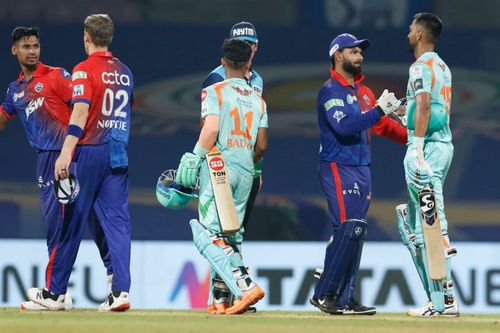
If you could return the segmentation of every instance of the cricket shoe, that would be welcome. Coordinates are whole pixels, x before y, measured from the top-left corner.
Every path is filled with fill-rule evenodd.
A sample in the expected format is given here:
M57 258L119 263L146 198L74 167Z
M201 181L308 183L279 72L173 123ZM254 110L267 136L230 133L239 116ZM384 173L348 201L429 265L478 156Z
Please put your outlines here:
M35 303L31 301L27 301L22 303L21 303L20 307L22 310L31 311L45 311L50 310L47 308L37 303ZM69 311L67 310L71 310L74 308L73 305L71 296L69 292L69 291L65 294L64 303L64 310Z
M127 292L114 291L109 294L107 299L103 303L99 305L98 310L100 312L107 312L111 311L116 312L122 312L128 310L130 306L129 296Z
M233 314L241 314L248 311L251 305L255 304L265 296L265 292L256 284L250 290L243 291L243 295L241 299L236 299L231 307L226 309L226 314L232 315Z
M376 314L376 309L375 307L365 306L361 304L358 301L354 300L346 306L348 307L344 309L343 314L344 315L372 315Z
M219 303L215 303L215 301L210 305L208 307L207 312L210 314L224 314L226 313L226 309L230 307L230 304L225 302Z
M44 307L48 310L57 311L61 310L65 310L65 295L58 295L51 292L45 288L29 288L27 294L29 300Z
M323 299L319 299L315 296L313 296L310 300L310 304L311 304L316 307L323 312L334 315L342 315L345 309L345 308L341 307L337 305L335 300L327 297Z
M414 309L410 309L406 312L408 316L417 317L432 317L436 316L449 317L456 317L460 316L459 311L458 303L456 299L454 299L453 303L449 304L445 304L445 310L441 313L437 311L434 307L433 303L430 301L426 303L423 307Z

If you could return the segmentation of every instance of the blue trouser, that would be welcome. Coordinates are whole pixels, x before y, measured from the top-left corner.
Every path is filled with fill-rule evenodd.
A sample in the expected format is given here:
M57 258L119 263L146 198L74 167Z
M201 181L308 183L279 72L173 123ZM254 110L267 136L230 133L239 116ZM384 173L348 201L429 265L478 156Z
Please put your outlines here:
M40 199L43 223L47 241L48 256L50 257L59 239L62 228L62 204L59 203L55 195L53 187L54 173L54 168L55 162L61 151L40 151L37 156L37 163L36 170L37 180L40 192ZM94 211L92 211L92 217L89 221L89 230L98 248L108 275L113 274L113 270L109 256L107 243L105 239L103 231L95 215ZM47 274L50 266L48 266L46 273Z
M371 193L371 175L369 166L356 166L344 165L333 162L328 162L320 161L318 172L321 187L327 198L328 203L329 219L333 228L332 238L335 243L335 235L343 222L349 219L365 219L369 208ZM344 291L339 300L339 305L343 306L352 301L355 295L355 285L357 273L359 267L355 267L351 276L346 276L349 286ZM325 255L324 267L328 267L333 257L332 246L328 246ZM318 282L315 290L321 290L323 283L330 283L322 276Z
M128 208L128 171L113 172L110 165L110 154L108 144L93 146L77 146L73 160L76 165L76 176L80 185L80 194L74 203L63 206L63 225L60 238L55 246L50 259L47 287L56 294L65 294L73 265L75 261L83 234L94 209L108 245L110 258L113 269L113 281L112 290L129 292L130 286L130 265L131 225Z

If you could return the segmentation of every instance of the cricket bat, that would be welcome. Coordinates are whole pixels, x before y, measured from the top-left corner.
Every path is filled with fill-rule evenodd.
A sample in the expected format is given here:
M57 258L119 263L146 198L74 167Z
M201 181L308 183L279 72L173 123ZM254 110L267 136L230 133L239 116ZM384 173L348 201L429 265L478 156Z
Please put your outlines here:
M229 177L225 166L225 162L222 153L214 147L206 156L213 190L218 214L223 233L230 234L236 232L240 229L240 225L236 211L229 181Z
M422 226L426 250L429 275L432 280L440 280L444 279L446 275L444 250L442 236L440 221L438 214L434 192L434 190L428 186L427 186L419 192L419 202L422 219Z

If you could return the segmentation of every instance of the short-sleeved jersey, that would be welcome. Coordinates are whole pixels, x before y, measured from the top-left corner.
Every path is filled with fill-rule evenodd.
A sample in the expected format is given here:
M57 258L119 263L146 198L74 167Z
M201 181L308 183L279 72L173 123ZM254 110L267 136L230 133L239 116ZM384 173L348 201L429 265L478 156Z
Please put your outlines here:
M61 150L66 135L70 114L70 109L69 105L71 98L71 76L64 68L47 66L40 62L37 67L30 80L25 80L21 71L18 79L9 84L5 99L0 108L0 112L4 113L8 119L18 115L26 132L29 143L36 151L47 150Z
M381 119L381 115L378 109L372 106L369 110L362 110L360 102L358 101L359 91L359 83L365 78L361 75L356 76L354 86L352 86L339 74L331 69L331 78L323 84L318 94L317 103L318 124L320 129L320 143L319 160L329 162L337 162L342 164L359 166L370 165L371 161L371 157L368 134L367 130L375 124Z
M207 77L203 83L202 86L203 89L213 84L226 80L225 68L221 65L212 71ZM248 83L260 97L263 93L263 79L254 69L250 69L250 78L248 79Z
M232 78L210 86L202 90L202 103L201 118L204 119L209 115L215 115L219 117L219 132L216 144L217 149L222 152L226 160L231 162L250 172L254 172L254 165L253 161L254 149L259 128L268 128L268 121L266 105L263 99L253 90L248 85L244 79Z
M133 91L134 83L133 76L129 68L118 59L114 57L111 52L95 52L90 55L87 60L83 61L74 68L72 76L73 82L72 104L79 103L89 103L89 114L83 135L79 141L78 145L101 144L114 140L128 144L130 129L130 116L133 99Z
M407 110L415 109L415 97L421 93L429 93L431 102L431 113L434 108L444 108L449 116L450 112L452 84L452 76L448 67L442 59L434 52L426 52L419 57L412 65L409 70L409 80L407 86L407 98L408 96ZM452 138L449 122L444 128L439 131L426 135L425 140L430 141L450 142ZM408 134L409 142L413 142L414 131L409 129Z

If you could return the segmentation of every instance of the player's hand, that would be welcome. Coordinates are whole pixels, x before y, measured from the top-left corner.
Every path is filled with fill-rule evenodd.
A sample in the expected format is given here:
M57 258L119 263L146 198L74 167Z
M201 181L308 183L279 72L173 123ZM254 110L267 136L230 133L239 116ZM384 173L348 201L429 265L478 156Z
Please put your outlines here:
M55 180L65 179L69 177L69 166L71 162L71 153L66 153L62 151L61 152L55 163L55 169L54 174Z
M379 106L386 115L390 114L397 110L399 107L401 103L395 96L394 93L390 92L386 89L385 89L382 94L377 101L377 106Z
M424 157L422 145L413 143L410 147L410 156L406 160L407 182L411 182L411 183L416 189L421 190L427 185L431 184L431 178L433 174L431 169Z
M189 187L195 184L199 172L199 168L201 164L202 158L194 153L186 152L182 157L178 168L176 177L175 182L182 185Z

